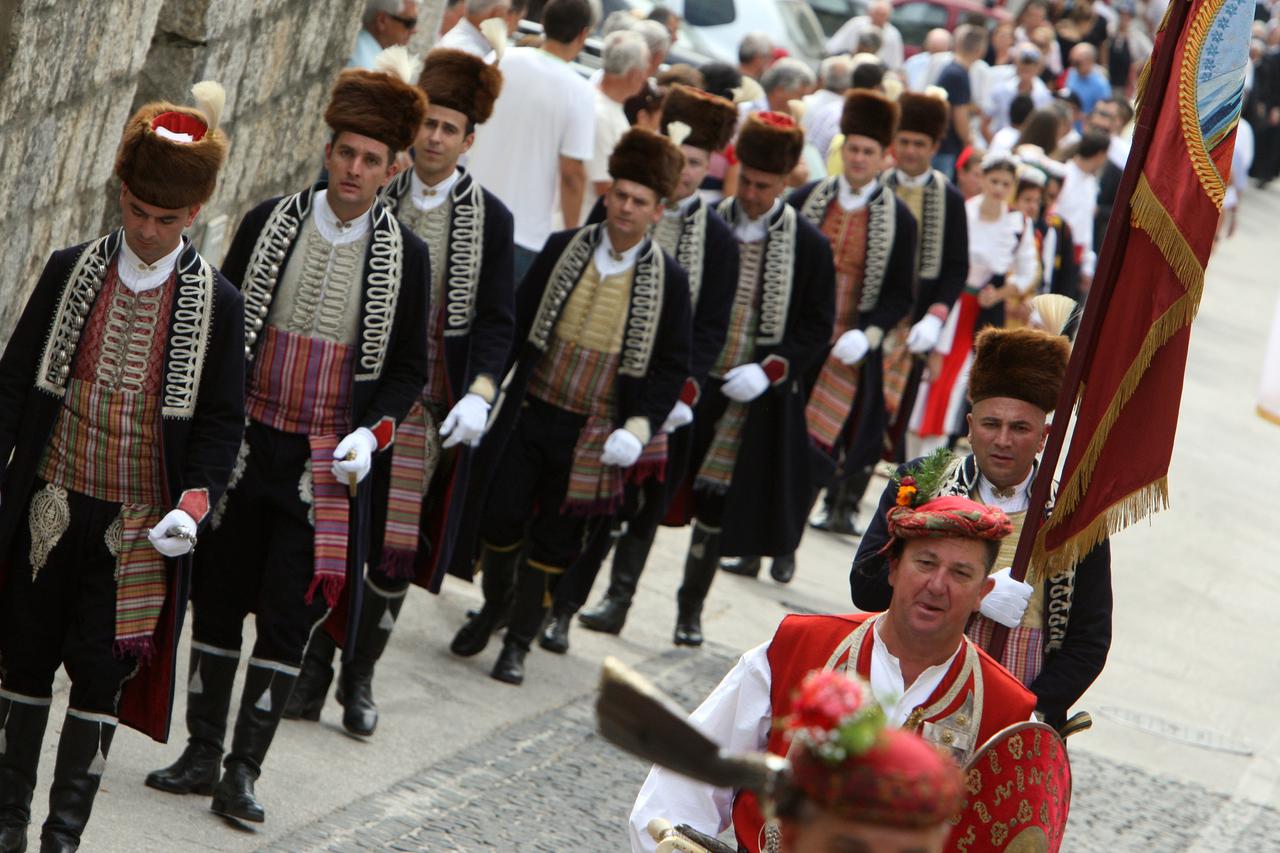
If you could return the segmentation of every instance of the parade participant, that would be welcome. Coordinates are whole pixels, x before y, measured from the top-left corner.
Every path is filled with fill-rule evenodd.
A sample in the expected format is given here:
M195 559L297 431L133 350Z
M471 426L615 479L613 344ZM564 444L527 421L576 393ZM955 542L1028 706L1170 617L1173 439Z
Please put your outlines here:
M647 234L662 216L662 201L675 197L683 166L681 150L665 137L635 128L622 137L608 165L614 181L605 198L606 222L552 235L516 291L518 352L485 453L497 458L482 512L478 518L484 605L457 633L450 648L456 655L469 656L482 652L498 622L511 609L510 625L491 677L515 685L523 682L524 658L548 611L556 581L578 558L590 517L609 517L619 509L626 480L638 482L661 471L665 459L642 460L642 450L668 419L689 374L690 308L686 273Z
M935 89L920 94L905 92L897 99L901 116L892 142L896 167L885 173L882 182L904 202L916 221L919 236L916 262L917 276L911 313L888 336L884 349L885 402L890 421L885 444L901 462L903 434L923 371L922 355L933 350L950 310L963 289L968 270L968 238L964 199L956 188L930 163L946 130L949 113L947 103ZM831 532L862 535L855 518L875 465L873 459L827 490L823 512L812 526Z
M969 269L965 290L953 307L940 340L930 361L928 382L922 384L911 417L912 440L925 454L947 443L962 430L965 403L966 379L973 357L973 339L986 326L1005 326L1005 300L1034 291L1038 271L1034 227L1026 216L1009 208L1020 163L1008 154L990 154L982 161L983 193L965 203L969 241Z
M1052 195L1061 184L1059 179L1034 166L1024 166L1020 171L1014 206L1032 221L1035 231L1040 269L1039 292L1064 295L1074 300L1079 296L1078 283L1079 269L1075 259L1074 247L1069 227L1058 214L1049 212L1052 206Z
M686 160L678 188L652 231L652 239L684 268L690 283L690 298L694 314L689 377L661 432L649 443L665 442L668 462L664 477L650 479L631 502L639 507L625 513L626 528L614 545L608 592L598 607L581 615L581 623L589 629L619 634L660 523L664 518L675 489L684 481L692 447L694 410L707 384L707 375L723 347L738 278L738 248L731 229L698 194L712 155L727 146L735 129L738 114L732 102L679 84L672 86L662 110L661 127L670 137L689 129L680 146ZM557 589L556 605L542 645L552 650L566 650L570 618L584 603L610 545L607 528L596 532L592 542ZM592 221L603 215L603 205L599 205Z
M709 373L709 380L694 413L693 453L681 496L683 503L679 520L693 520L692 537L679 592L675 644L700 646L702 642L701 613L722 553L733 556L793 554L805 522L795 516L794 505L811 502L813 494L809 441L804 422L807 375L821 360L830 339L834 310L834 271L830 245L822 233L781 198L786 179L799 160L805 139L791 117L769 112L749 115L739 134L734 151L742 166L738 195L722 201L717 210L733 229L739 246L738 280L725 344Z
M885 335L910 315L915 277L917 227L908 206L879 180L885 155L898 125L898 105L878 93L854 89L846 97L841 122L843 172L806 185L793 192L787 200L828 239L835 263L835 320L824 360L804 377L805 386L811 389L806 410L807 431L819 456L815 469L823 472L823 482L814 482L814 496L790 507L802 532L819 485L828 487L873 464L880 456L887 419L884 403L881 346ZM789 583L795 571L794 549L775 557L770 572L775 581ZM746 560L724 567L733 573L755 576L759 562Z
M965 625L993 584L988 574L1011 525L1004 513L962 497L938 498L913 507L914 495L903 485L901 505L891 507L886 520L891 540L882 543L889 566L893 600L884 614L787 615L771 640L746 653L690 718L694 724L725 750L786 752L781 730L798 688L812 670L847 671L869 681L871 693L892 726L911 732L948 751L960 765L997 731L1031 717L1035 697L964 635ZM656 768L643 785L631 815L633 849L653 849L636 843L651 818L662 817L714 836L732 823L740 846L757 853L765 820L755 796L713 787Z
M497 68L468 53L441 48L428 53L418 84L428 97L427 113L413 148L414 168L393 177L383 199L405 225L427 242L431 263L427 348L428 378L420 396L398 430L398 441L375 465L371 547L353 659L343 664L336 698L344 706L343 725L352 734L371 735L379 719L371 688L374 667L386 646L412 580L437 592L449 560L467 486L470 451L484 434L510 346L513 325L512 218L506 207L457 164L473 142L476 128L488 118L503 80ZM284 716L318 720L333 673L334 641L345 637L345 611L339 607L312 639Z
M226 487L243 428L243 304L239 293L181 235L213 192L228 143L218 124L224 101L222 86L206 81L192 88L199 109L158 102L142 106L126 124L115 161L122 229L51 255L0 360L0 457L6 461L0 531L0 789L0 851L23 851L55 674L64 665L71 682L68 709L61 728L40 851L76 851L89 818L119 720L161 741L168 737L176 644L186 606L191 554L210 509Z
M376 195L395 173L395 155L411 145L424 117L425 97L408 79L409 58L398 46L378 56L379 71L347 69L338 77L324 116L333 134L324 154L331 183L265 202L245 215L222 269L245 297L248 424L227 495L213 510L211 530L202 540L195 574L193 635L187 705L188 745L175 764L147 776L148 786L172 793L213 794L213 812L253 823L265 820L253 790L312 634L338 600L348 573L363 563L357 528L348 522L367 511L368 486L349 504L348 492L369 473L373 456L391 446L397 425L421 394L426 376L425 316L429 275L426 245L401 225ZM230 752L220 782L217 775L246 614L256 615L256 642L249 662Z
M1070 348L1065 338L1033 329L1005 330L988 329L979 336L969 386L973 409L968 419L972 455L950 458L933 485L919 485L920 492L966 496L1006 511L1018 531L1028 510L1030 488L1038 472L1036 454L1043 448L1048 429L1047 418L1056 406ZM1008 571L1018 539L1016 535L1005 540L999 560L1002 570L995 575L995 591L985 600L981 616L970 625L969 635L981 644L989 640L994 620L1012 628L1002 663L1036 695L1037 710L1052 727L1062 728L1069 710L1101 672L1110 646L1112 601L1109 541L1101 542L1072 570L1046 578L1032 566L1027 585L1011 580ZM892 528L877 521L863 538L850 576L854 605L872 612L892 605L891 590L887 580L888 562L878 553L892 534ZM881 497L881 508L893 507L898 489L891 484ZM1065 323L1067 311L1045 322L1055 333ZM903 469L904 476L921 465L917 459Z

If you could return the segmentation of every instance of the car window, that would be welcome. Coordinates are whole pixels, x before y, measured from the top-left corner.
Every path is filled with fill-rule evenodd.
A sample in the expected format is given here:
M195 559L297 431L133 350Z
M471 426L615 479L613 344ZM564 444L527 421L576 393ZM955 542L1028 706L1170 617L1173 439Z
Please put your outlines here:
M900 31L905 44L920 45L929 31L936 28L946 28L948 23L948 13L945 7L926 2L911 2L900 5L895 8L891 18L892 22Z
M692 26L718 26L732 23L736 18L735 0L685 0L684 7L684 19Z

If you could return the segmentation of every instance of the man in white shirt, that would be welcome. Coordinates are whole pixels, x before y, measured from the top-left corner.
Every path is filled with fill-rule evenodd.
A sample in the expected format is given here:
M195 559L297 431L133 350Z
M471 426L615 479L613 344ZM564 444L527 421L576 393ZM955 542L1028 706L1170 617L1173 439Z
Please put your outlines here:
M418 15L418 4L416 0L368 0L362 20L362 28L357 37L356 45L346 66L373 70L374 59L383 48L398 45L407 45L416 30Z
M853 54L863 34L869 31L874 32L880 37L882 43L876 54L889 70L896 70L902 67L904 60L904 45L900 31L889 21L893 6L886 0L877 0L869 5L866 15L853 17L828 39L826 49L829 54Z
M506 52L499 65L505 82L490 120L480 129L470 155L469 167L475 178L508 206L515 219L515 274L518 282L552 231L557 192L566 228L578 225L586 179L586 164L594 151L594 90L570 65L580 51L594 23L593 5L587 0L550 0L543 11L544 43L540 48L514 48Z
M994 133L1011 126L1010 107L1014 98L1020 94L1028 95L1032 99L1033 109L1046 108L1052 103L1053 97L1047 86L1039 76L1043 68L1042 56L1038 48L1030 44L1023 44L1014 50L1015 77L997 85L990 94L987 114L989 118L988 131Z
M1096 267L1096 256L1093 242L1094 218L1097 210L1099 189L1098 174L1106 163L1110 146L1110 136L1102 130L1090 129L1083 134L1076 154L1067 162L1061 190L1056 203L1056 212L1070 227L1075 243L1076 256L1081 268L1081 292L1087 294Z
M612 181L608 168L609 157L618 141L631 126L622 107L625 101L643 89L648 76L650 53L643 36L633 30L619 30L606 36L602 53L602 76L595 88L594 94L595 126L593 155L587 165L587 184L584 192L578 221L585 222L598 198L606 192Z
M510 0L465 0L463 15L455 26L444 35L437 46L460 50L482 58L486 57L494 48L488 39L481 30L481 25L487 20L495 18L504 18L510 10Z
M937 28L930 31L925 37L921 51L902 64L902 71L909 91L921 91L935 83L940 72L952 59L953 36L949 30Z
M805 109L800 119L800 125L805 134L806 145L812 147L825 158L832 141L839 132L839 126L844 104L844 94L852 86L853 59L843 53L825 58L819 68L819 88L804 99Z

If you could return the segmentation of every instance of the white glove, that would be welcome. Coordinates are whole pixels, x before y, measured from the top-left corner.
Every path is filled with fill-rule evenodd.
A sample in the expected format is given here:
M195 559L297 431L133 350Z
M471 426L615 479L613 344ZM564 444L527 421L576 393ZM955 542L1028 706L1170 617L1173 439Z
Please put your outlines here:
M1033 586L1011 578L1011 569L1007 568L990 575L995 582L995 586L982 600L980 607L981 614L994 621L1009 628L1017 627L1020 623L1033 593Z
M640 457L643 447L638 437L627 430L619 428L615 430L606 440L601 458L602 464L627 468L635 464Z
M845 365L852 365L862 360L868 352L870 345L866 335L862 330L854 329L843 333L832 348L831 354Z
M343 439L334 450L335 461L331 469L334 476L340 483L350 484L353 480L358 483L368 475L372 462L372 454L377 448L377 441L371 430L361 426ZM347 459L348 454L353 454L351 459Z
M745 403L754 400L766 391L770 384L769 378L759 364L749 363L732 368L725 375L725 381L721 389L722 393L731 400Z
M443 444L444 449L462 443L473 447L478 445L485 432L490 404L477 394L468 392L452 408L439 428L440 435L447 437Z
M661 431L665 433L670 433L693 422L694 416L692 408L682 401L677 401L661 427Z
M908 334L907 341L908 350L914 354L922 354L932 351L937 344L944 324L936 315L926 314L922 319L913 325Z
M178 557L188 554L193 548L197 530L197 524L188 513L180 509L173 509L159 523L148 532L148 539L158 552L167 557ZM176 535L178 531L191 539Z

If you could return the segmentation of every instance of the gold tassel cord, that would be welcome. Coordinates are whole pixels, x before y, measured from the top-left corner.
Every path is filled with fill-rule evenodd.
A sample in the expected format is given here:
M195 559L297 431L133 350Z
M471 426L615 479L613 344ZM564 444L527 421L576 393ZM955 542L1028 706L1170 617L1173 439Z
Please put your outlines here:
M1167 475L1121 499L1102 512L1088 525L1050 553L1046 549L1046 535L1054 527L1053 520L1064 516L1052 516L1038 532L1031 559L1032 569L1029 573L1028 582L1033 584L1043 577L1049 577L1074 567L1104 540L1131 525L1159 511L1169 509Z

